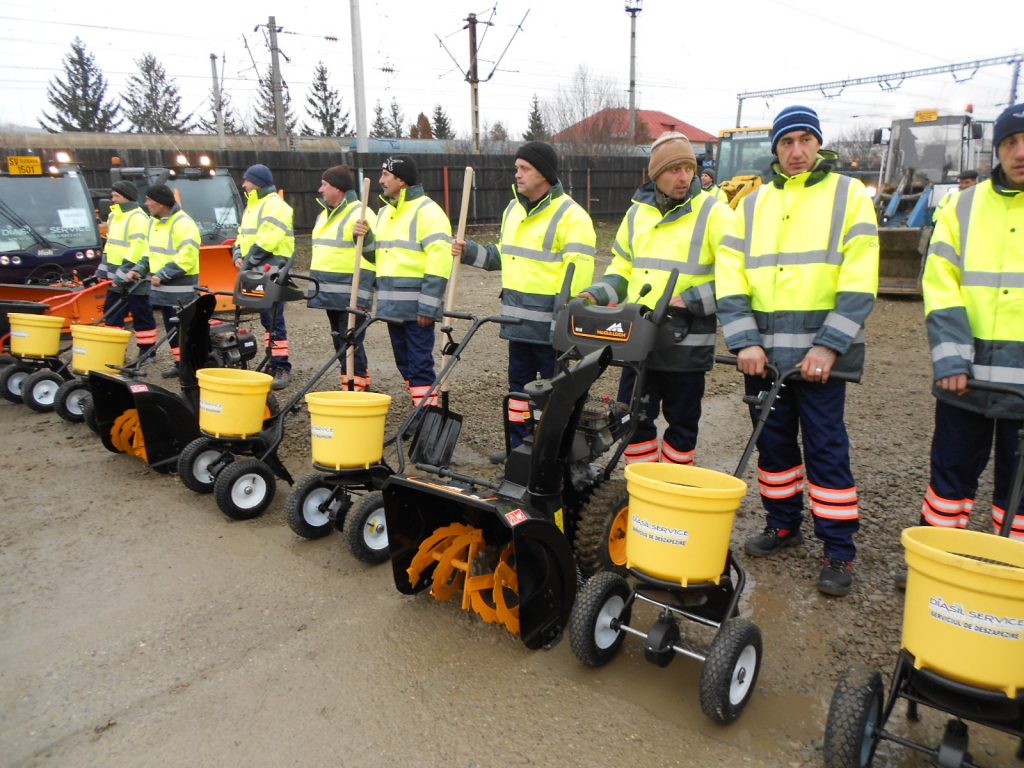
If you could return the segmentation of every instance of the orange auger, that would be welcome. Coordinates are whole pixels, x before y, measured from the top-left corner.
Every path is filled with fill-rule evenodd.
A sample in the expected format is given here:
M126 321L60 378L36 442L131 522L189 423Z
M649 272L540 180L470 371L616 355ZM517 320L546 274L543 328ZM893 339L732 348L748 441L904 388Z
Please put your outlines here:
M462 609L475 611L488 623L500 623L515 634L519 632L518 579L514 567L514 548L511 542L504 547L492 572L472 575L475 565L478 569L483 561L477 556L486 545L482 530L460 523L454 523L437 529L422 542L406 571L411 583L418 583L423 573L436 563L430 593L439 601L447 600L462 589Z
M130 407L116 418L110 430L110 440L112 445L120 451L148 462L144 438L139 419L138 410Z

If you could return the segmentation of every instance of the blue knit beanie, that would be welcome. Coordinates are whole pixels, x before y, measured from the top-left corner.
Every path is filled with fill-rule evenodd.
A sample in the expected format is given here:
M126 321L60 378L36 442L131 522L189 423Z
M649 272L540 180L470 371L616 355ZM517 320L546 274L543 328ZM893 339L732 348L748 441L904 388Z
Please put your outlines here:
M260 164L254 164L247 169L243 175L243 179L251 182L261 188L275 184L270 170L266 165Z
M993 132L993 147L998 149L1000 143L1007 137L1017 133L1024 132L1024 103L1020 103L1009 107L1002 112L995 121Z
M787 133L797 130L810 132L823 144L823 138L818 115L814 110L808 107L799 105L793 105L782 110L775 118L772 125L771 140L771 150L773 155L777 155L776 148L781 137Z

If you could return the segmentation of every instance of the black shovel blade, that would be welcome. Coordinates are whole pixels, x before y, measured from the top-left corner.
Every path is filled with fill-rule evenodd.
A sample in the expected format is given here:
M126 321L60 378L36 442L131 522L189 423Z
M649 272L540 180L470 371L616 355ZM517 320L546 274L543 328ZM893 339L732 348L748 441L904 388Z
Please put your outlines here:
M463 417L445 408L431 405L427 407L422 414L419 426L410 448L410 463L415 464L427 464L438 467L447 467L450 462L461 430Z

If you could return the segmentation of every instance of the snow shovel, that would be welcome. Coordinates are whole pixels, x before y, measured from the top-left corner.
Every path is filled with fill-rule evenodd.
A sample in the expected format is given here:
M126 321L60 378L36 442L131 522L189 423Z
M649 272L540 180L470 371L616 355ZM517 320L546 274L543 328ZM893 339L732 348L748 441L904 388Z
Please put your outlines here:
M362 253L365 235L358 235L355 242L355 258L351 288L350 311L358 308L358 294L360 283ZM355 388L355 378L354 369L356 344L354 340L348 347L346 358L346 379L349 391ZM367 176L363 181L360 215L360 220L365 220L371 183ZM350 335L356 326L356 313L349 311L347 319L347 331Z
M439 467L447 467L453 453L462 425L462 416L449 410L448 373L445 369L450 360L453 345L450 339L443 349L442 363L443 379L431 391L440 391L441 406L429 405L424 411L420 425L410 449L410 461L414 464L427 464ZM473 178L473 169L466 166L462 194L460 215L457 227L456 240L464 240L466 223ZM444 309L446 314L453 311L460 262L453 260L452 270L447 287Z

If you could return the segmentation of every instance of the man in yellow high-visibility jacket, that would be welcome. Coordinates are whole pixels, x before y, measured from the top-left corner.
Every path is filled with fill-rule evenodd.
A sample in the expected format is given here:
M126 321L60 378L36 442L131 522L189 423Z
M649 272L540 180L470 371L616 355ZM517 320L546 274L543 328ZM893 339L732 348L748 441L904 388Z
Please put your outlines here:
M724 203L729 204L728 196L724 190L716 184L714 171L708 168L703 168L700 172L700 183L703 190L708 194Z
M641 417L624 454L627 464L643 462L694 463L706 372L713 367L716 328L714 271L715 257L727 237L735 238L734 212L695 181L696 157L690 142L682 133L670 132L659 136L652 146L649 168L650 181L635 191L632 205L620 224L612 250L613 258L602 279L580 295L601 305L639 303L653 309L664 296L672 270L679 270L670 303L669 323L678 340L668 349L652 355L647 364L644 386L640 396ZM617 400L630 403L637 375L632 368L623 368ZM659 445L656 420L662 412L668 425Z
M1018 437L1024 415L1021 398L1011 395L992 395L968 388L968 378L1024 389L1024 103L1008 107L995 122L993 141L1000 160L990 179L962 190L941 210L930 242L923 279L926 322L932 353L936 402L930 481L921 511L921 524L953 528L966 528L974 503L979 481L995 442L995 482L992 506L993 525L998 532L1008 514ZM1008 534L1024 542L1024 519L1018 511Z
M845 383L830 377L833 370L859 375L863 367L866 319L875 304L878 278L878 226L871 199L860 181L830 172L835 153L821 151L822 135L817 114L808 107L794 106L783 109L772 124L772 151L777 157L774 180L743 199L737 210L738 239L719 253L715 266L718 313L729 350L736 353L748 394L757 394L769 360L782 371L798 366L802 378L787 386L787 395L776 403L759 438L758 479L768 522L764 532L745 541L746 553L765 557L802 542L803 490L808 487L816 537L823 541L825 560L816 585L823 594L843 597L852 587L852 564L856 551L853 538L859 527L858 493L850 467L848 434L844 423Z
M499 243L483 246L473 241L455 242L452 254L463 263L490 271L502 270L502 315L521 319L521 325L502 325L500 337L509 341L508 380L510 393L523 393L525 385L538 377L549 378L553 375L556 354L551 342L555 299L561 289L569 264L575 265L571 288L573 296L591 283L593 277L596 236L591 218L585 209L566 194L558 176L558 157L554 148L545 142L530 141L516 151L514 197L503 213ZM509 399L507 414L510 444L513 449L526 439L530 415L529 401L514 397ZM504 459L505 450L491 456L496 463Z
M443 209L424 193L415 161L409 155L393 155L384 161L379 182L383 191L375 227L375 260L377 276L377 314L389 318L388 327L396 365L405 379L413 405L420 405L435 381L433 350L435 339L435 322L442 317L446 290L452 270L451 225ZM355 235L369 235L368 221L361 220L352 227ZM430 405L436 402L436 395L431 398Z
M131 313L133 329L140 356L156 344L156 324L149 298L149 286L146 281L136 285L127 276L146 253L150 218L137 202L138 189L131 181L121 180L114 183L111 190L111 206L102 263L96 274L113 282L107 293L104 309L107 326L123 328L127 315Z
M254 164L244 172L242 184L247 200L233 250L235 265L240 269L265 269L271 267L282 268L294 254L293 208L279 195L270 169L264 164ZM271 308L260 310L260 319L265 331L265 341L271 351L270 372L274 378L272 387L276 390L283 389L290 381L292 367L289 357L289 344L284 313L284 302L277 302Z
M354 228L364 215L351 170L346 164L329 167L322 174L318 201L323 207L313 227L310 276L319 281L319 292L307 301L308 307L326 309L335 350L340 352L348 322L356 259L356 238ZM360 272L357 307L363 310L371 309L376 275L373 260L374 242L372 231L365 236L360 262ZM368 390L371 382L363 337L359 336L353 351L353 381L349 381L346 371L346 358L341 359L341 389Z

